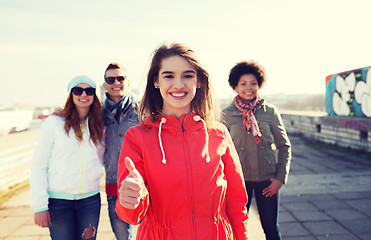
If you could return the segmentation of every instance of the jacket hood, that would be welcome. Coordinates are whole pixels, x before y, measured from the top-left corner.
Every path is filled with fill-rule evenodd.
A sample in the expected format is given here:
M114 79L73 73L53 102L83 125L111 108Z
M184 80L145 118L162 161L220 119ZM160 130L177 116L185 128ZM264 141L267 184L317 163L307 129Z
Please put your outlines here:
M195 131L204 130L205 134L206 142L207 153L206 162L209 163L210 161L208 146L209 144L209 137L207 129L206 122L198 115L194 113L189 114L185 114L181 115L178 120L174 115L164 115L160 116L157 120L153 122L150 118L146 118L143 123L146 127L151 128L158 128L158 139L160 146L162 154L162 163L166 165L166 157L164 147L162 143L161 135L163 131L165 131L171 134L177 134L180 128L184 132L188 132Z

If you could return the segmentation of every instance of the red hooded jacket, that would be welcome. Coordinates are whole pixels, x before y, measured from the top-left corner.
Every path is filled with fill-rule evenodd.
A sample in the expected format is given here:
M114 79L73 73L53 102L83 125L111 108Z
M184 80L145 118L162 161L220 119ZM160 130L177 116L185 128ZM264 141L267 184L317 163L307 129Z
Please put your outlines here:
M140 224L137 233L137 239L156 240L175 239L220 240L247 239L247 224L248 218L246 209L247 197L240 162L228 131L224 125L218 123L216 127L205 131L205 122L198 116L194 114L186 114L177 119L173 116L162 116L156 122L146 119L143 124L130 128L125 137L121 151L118 169L118 189L128 173L124 160L126 156L130 157L141 174L149 193L146 198L141 200L140 204L135 210L123 208L117 200L116 209L119 218L130 224Z

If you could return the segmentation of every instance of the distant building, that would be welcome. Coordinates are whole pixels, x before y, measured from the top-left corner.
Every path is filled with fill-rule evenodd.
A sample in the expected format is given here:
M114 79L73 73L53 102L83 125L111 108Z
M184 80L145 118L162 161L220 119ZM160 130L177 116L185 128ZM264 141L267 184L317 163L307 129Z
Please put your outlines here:
M99 97L102 104L105 100L106 98L106 91L103 85L101 85L100 88L100 97Z
M33 118L36 119L43 119L47 117L55 111L55 108L53 107L36 107L34 110L33 114Z
M9 110L1 110L0 113L0 135L6 135L12 132L16 132L28 129L30 126L31 121L33 120L33 110L32 110L7 109Z

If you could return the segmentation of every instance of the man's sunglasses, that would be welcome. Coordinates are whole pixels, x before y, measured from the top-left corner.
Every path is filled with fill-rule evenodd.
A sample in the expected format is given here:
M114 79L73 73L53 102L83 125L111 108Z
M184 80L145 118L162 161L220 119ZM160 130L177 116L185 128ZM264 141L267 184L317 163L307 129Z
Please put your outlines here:
M115 82L115 78L116 79L120 82L124 81L126 77L124 76L119 76L115 77L105 77L105 82L110 85L114 83Z
M76 95L80 96L85 90L86 95L90 96L95 94L95 88L89 87L87 88L75 87L73 88L72 88L71 92L75 95Z

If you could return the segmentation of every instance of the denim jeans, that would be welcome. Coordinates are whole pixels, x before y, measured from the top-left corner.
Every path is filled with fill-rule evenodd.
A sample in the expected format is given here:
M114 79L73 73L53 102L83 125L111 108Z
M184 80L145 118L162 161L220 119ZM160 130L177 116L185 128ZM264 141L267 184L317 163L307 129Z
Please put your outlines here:
M248 200L247 207L248 212L251 204L252 198L255 194L255 198L259 214L262 227L266 236L266 240L282 240L279 232L278 223L278 202L279 198L278 193L271 197L265 197L263 194L263 190L271 184L270 180L266 181L258 182L245 182L246 186L246 190L248 195Z
M101 203L100 195L99 193L95 195L84 199L76 200L67 200L50 198L48 206L51 220L51 224L49 227L51 238L54 240L64 240L68 239L73 240L88 239L95 240L96 238L99 220Z
M117 239L118 240L132 240L133 238L133 226L121 220L117 215L115 208L117 197L118 196L108 196L107 194L108 209L111 226L114 233Z

